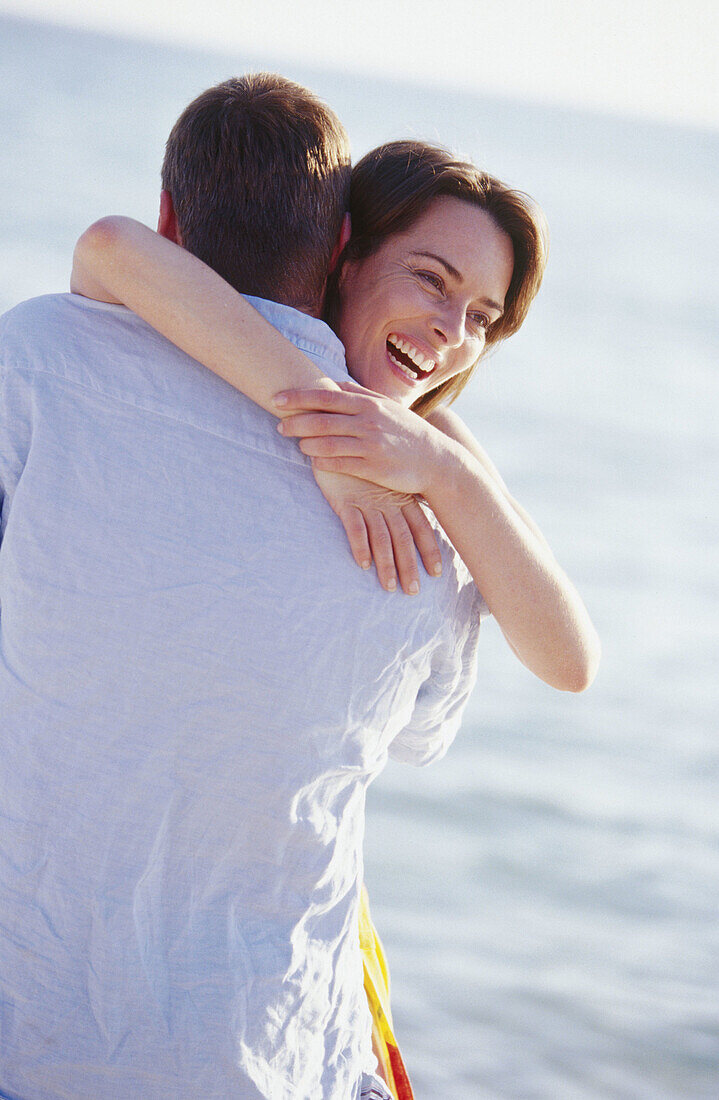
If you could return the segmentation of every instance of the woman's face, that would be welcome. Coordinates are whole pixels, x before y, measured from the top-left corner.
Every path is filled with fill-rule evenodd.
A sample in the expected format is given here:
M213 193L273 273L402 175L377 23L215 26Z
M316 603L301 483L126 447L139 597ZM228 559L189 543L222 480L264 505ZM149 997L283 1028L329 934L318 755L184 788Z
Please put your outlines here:
M486 328L501 316L513 269L513 251L510 239L483 210L454 197L438 197L409 229L387 239L374 254L363 260L346 262L340 278L340 312L339 335L345 346L349 373L359 384L410 407L423 393L471 367L484 349Z

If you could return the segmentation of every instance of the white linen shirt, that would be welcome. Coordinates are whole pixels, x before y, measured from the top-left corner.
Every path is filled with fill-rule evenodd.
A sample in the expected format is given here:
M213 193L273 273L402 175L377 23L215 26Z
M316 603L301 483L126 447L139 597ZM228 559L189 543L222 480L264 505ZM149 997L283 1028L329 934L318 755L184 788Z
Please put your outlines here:
M444 575L425 580L419 597L387 593L353 562L341 526L314 484L308 460L274 429L277 421L170 344L127 310L66 294L26 301L0 320L0 1092L24 1100L102 1100L112 1098L356 1100L372 1064L357 924L366 789L389 755L421 765L442 754L452 739L473 682L480 599L463 565L444 540ZM266 318L337 381L347 377L341 344L323 323L282 305L250 299Z

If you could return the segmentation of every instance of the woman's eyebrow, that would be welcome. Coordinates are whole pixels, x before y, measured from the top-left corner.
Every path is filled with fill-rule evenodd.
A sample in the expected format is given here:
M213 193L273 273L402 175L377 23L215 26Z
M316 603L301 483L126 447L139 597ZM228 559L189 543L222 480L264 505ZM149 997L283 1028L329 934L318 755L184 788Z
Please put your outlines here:
M445 259L438 255L428 251L417 251L412 253L412 255L424 257L432 259L436 261L442 265L452 277L459 281L462 281L462 275L458 270Z
M434 253L422 250L411 253L411 255L423 257L432 259L441 264L452 277L462 283L463 278L460 272L444 258ZM483 304L495 310L501 315L504 313L504 307L493 300L485 298L481 300Z

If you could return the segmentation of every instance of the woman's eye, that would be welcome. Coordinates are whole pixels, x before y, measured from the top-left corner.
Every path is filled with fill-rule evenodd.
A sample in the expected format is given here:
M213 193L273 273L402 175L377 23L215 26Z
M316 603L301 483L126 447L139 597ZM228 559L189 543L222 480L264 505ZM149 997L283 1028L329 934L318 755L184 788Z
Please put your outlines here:
M438 275L434 273L426 271L417 272L421 278L438 290L442 290L444 286L442 278Z
M490 324L490 319L484 314L478 313L474 313L469 315L470 320L474 327L486 331Z

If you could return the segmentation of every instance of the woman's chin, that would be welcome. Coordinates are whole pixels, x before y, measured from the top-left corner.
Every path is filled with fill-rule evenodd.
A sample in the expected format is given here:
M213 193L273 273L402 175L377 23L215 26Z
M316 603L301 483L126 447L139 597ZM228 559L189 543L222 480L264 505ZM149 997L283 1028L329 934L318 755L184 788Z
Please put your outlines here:
M349 373L353 380L366 389L393 400L406 407L410 407L422 394L426 389L421 380L412 380L399 368L392 361L387 354L383 363L375 365L374 369L361 368L355 371L348 366Z

